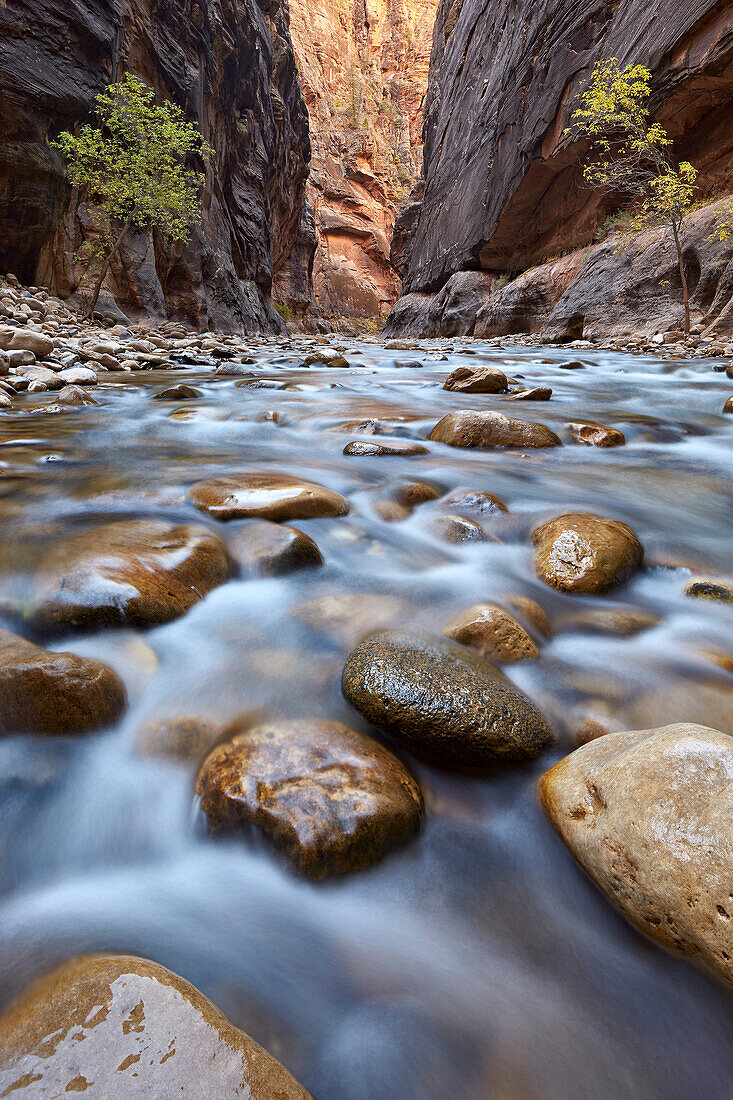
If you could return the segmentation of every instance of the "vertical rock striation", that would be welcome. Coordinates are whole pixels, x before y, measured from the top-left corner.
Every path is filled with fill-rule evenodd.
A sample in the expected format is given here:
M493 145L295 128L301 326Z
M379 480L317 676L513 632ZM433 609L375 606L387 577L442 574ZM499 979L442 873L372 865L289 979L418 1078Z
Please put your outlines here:
M132 316L144 313L184 318L203 328L250 331L279 325L268 300L273 274L285 261L297 241L309 159L308 121L289 34L289 18L285 0L78 0L63 5L56 0L4 0L0 14L0 270L12 270L25 282L44 284L66 297L76 288L73 255L82 242L89 215L65 181L63 162L48 144L58 132L88 119L95 95L129 69L185 109L217 151L207 175L201 223L185 251L144 234L130 235L107 283L120 306Z
M293 39L311 123L313 163L299 241L290 261L276 278L274 298L300 314L312 306L326 317L379 317L393 302L399 290L399 278L389 258L396 209L418 177L422 148L422 111L437 0L315 0L314 4L292 3L291 12Z

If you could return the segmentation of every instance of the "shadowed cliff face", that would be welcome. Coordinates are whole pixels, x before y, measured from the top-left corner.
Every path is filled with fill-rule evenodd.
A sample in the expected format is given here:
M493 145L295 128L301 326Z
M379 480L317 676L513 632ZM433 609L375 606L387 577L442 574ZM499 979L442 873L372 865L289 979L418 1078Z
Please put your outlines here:
M278 326L268 298L274 269L283 263L297 240L309 155L308 123L289 36L287 7L273 0L97 0L5 0L0 7L0 271L13 270L23 281L43 283L65 296L75 289L72 258L82 241L88 214L65 182L62 160L48 147L48 139L88 118L95 94L129 70L185 108L217 151L207 176L201 223L185 251L143 234L130 235L107 283L121 307L133 316L145 312L187 319L204 328L247 331Z
M542 3L517 5L516 0L441 0L436 24L425 113L424 196L419 212L406 211L412 223L395 230L399 242L407 231L403 291L436 291L454 272L470 269L516 272L589 242L613 203L584 187L578 160L585 150L562 135L577 96L597 59L612 57L649 66L653 74L653 110L675 140L675 155L692 160L700 171L701 198L733 190L733 10L730 0L648 0L546 0Z
M311 124L313 159L308 191L310 210L305 212L299 246L276 281L274 297L301 312L313 301L323 316L377 317L388 309L398 293L399 282L389 257L396 206L406 197L419 172L422 148L422 111L437 0L317 0L312 4L291 4L292 33Z

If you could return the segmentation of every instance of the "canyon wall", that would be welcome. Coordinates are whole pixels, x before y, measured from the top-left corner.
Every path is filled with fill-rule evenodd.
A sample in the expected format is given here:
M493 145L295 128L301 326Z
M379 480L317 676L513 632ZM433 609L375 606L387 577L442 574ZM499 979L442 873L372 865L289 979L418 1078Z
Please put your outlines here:
M65 181L64 164L48 143L59 132L88 119L95 94L130 70L183 108L199 125L216 152L207 174L201 221L185 250L144 234L130 234L106 284L118 303L132 318L147 313L185 319L201 327L240 332L277 328L281 323L269 300L273 275L285 262L298 241L310 152L307 116L290 39L287 0L43 0L2 0L0 7L0 271L13 271L23 282L44 284L65 297L75 290L74 257L88 227L88 213Z
M300 238L290 260L276 278L273 297L288 310L330 318L380 318L398 296L399 280L389 258L396 209L408 194L419 173L422 155L422 113L437 0L315 0L311 5L295 0L291 4L292 34L311 125L313 152L307 207L303 215Z
M446 299L453 327L462 308L468 325L491 293L518 299L525 284L528 297L514 309L511 323L502 305L500 329L514 323L514 331L539 331L576 277L588 278L585 253L557 267L558 258L593 244L598 228L616 207L613 199L583 185L581 161L588 148L564 134L577 97L597 60L616 56L622 63L643 63L652 70L652 111L674 139L674 156L692 161L698 169L701 202L733 192L733 11L731 0L651 0L642 6L634 0L551 0L519 5L513 0L441 0L436 23L425 110L424 191L421 202L408 206L394 233L406 298L398 304L388 326L391 333L417 327L437 332ZM663 273L664 292L655 278L635 286L630 307L617 284L611 321L620 329L650 320L649 311L666 311L663 327L678 322L680 287L675 285L664 241L653 236L645 242L658 251L649 268ZM695 281L707 263L722 273L729 263L724 249L714 250L700 233L697 219L686 248ZM496 275L505 280L549 261L557 279L537 297L538 278L527 278L510 292L494 285ZM700 320L714 298L708 291L697 299ZM583 329L582 310L569 329ZM548 267L539 281L553 281ZM721 306L716 315L729 315Z

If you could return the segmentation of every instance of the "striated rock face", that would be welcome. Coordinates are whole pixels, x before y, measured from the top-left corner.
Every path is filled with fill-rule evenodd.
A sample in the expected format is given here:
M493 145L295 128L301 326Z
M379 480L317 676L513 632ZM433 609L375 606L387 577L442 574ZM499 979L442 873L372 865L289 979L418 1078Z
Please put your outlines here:
M389 258L396 207L407 196L419 172L422 148L422 110L437 0L318 0L313 4L291 5L292 34L311 123L313 161L298 247L275 281L274 300L301 314L310 304L325 317L377 317L388 310L398 294L399 280Z
M107 284L121 307L132 317L145 312L190 320L201 327L228 331L266 329L280 325L268 299L273 272L280 268L298 240L309 156L308 122L289 35L287 4L282 0L247 3L242 0L83 0L62 6L49 0L5 0L0 9L0 270L13 270L23 281L44 284L66 298L76 287L72 257L83 241L88 214L65 182L62 159L48 147L49 138L87 119L95 94L130 70L196 118L216 153L207 175L201 224L185 251L143 234L131 234Z
M514 274L592 242L598 225L615 209L614 199L584 187L579 162L585 147L563 135L577 95L598 59L610 57L647 64L653 72L653 111L674 139L674 153L698 166L701 199L733 191L733 22L729 4L708 0L650 0L642 15L633 0L550 0L518 10L512 0L441 0L436 24L425 113L424 196L418 210L408 207L394 237L404 258L403 289L419 296L411 302L400 302L391 330L404 332L417 319L423 332L450 331L450 320L443 321L444 304L428 298L467 271ZM493 316L475 329L477 335L540 329L586 259L580 253L550 272L494 302ZM472 331L469 319L462 319L460 332ZM665 292L676 303L675 285Z

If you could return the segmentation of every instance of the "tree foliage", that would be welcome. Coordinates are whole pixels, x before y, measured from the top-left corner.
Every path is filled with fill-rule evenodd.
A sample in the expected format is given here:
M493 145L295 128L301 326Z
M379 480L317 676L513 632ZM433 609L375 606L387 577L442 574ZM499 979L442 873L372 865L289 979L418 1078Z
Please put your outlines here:
M631 228L637 230L663 224L671 228L677 253L685 310L685 332L689 331L689 304L680 237L684 218L692 204L696 188L697 170L686 160L675 167L670 158L671 139L660 124L650 119L649 106L651 72L640 64L621 67L616 58L596 63L587 87L580 97L579 105L572 115L572 124L569 133L590 138L593 154L584 169L584 177L591 186L606 189L625 198L631 205Z
M91 205L95 235L88 248L103 262L99 287L115 252L130 226L145 229L157 228L169 240L186 243L200 208L199 196L205 177L203 172L190 166L191 159L206 160L214 151L203 138L196 123L188 121L180 107L169 101L157 105L154 91L135 76L127 73L121 82L112 85L94 99L100 126L83 125L78 134L63 132L53 144L67 160L69 181L84 190ZM99 292L97 286L92 305L92 310Z

